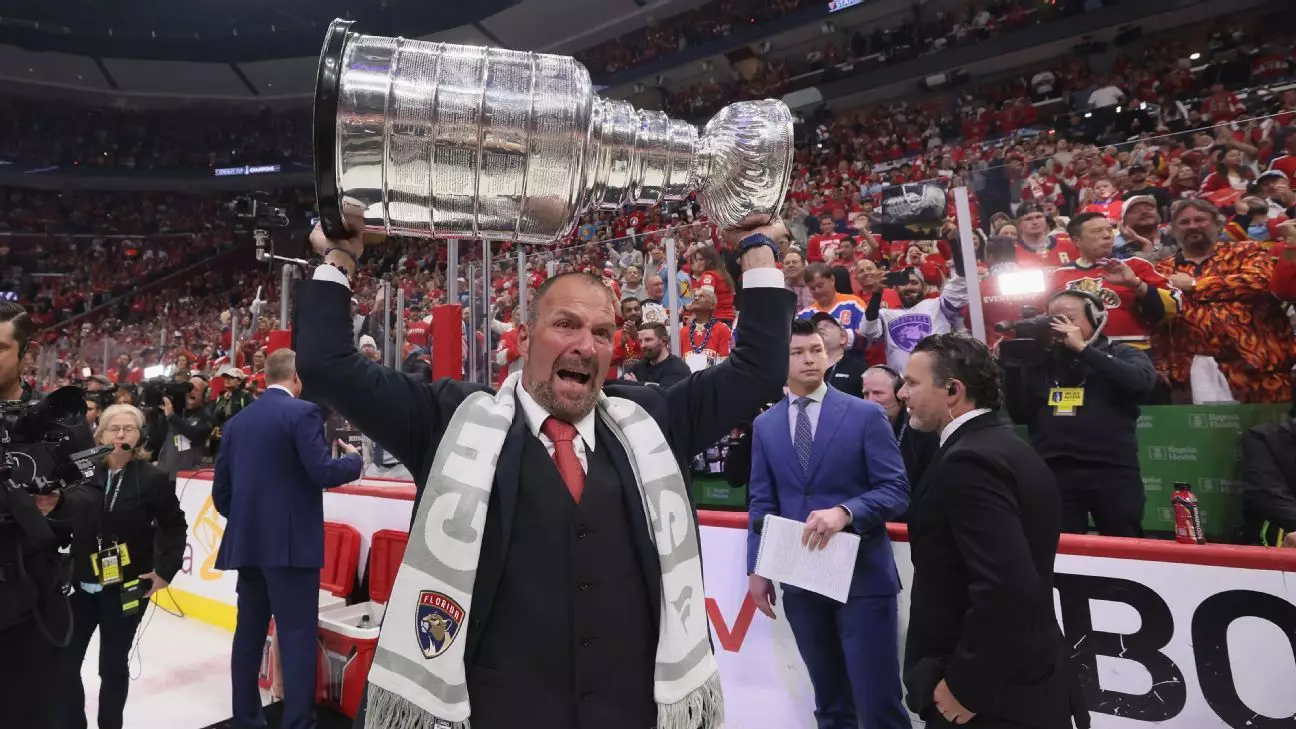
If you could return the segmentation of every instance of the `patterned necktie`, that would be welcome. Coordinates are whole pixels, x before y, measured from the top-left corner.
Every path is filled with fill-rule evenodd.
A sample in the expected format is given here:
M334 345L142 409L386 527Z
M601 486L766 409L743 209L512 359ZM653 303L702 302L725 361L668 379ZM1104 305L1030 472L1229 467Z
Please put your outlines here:
M808 474L812 451L813 440L810 420L807 411L808 406L814 401L808 397L799 397L795 402L797 409L797 416L794 443L795 449L803 474Z
M550 417L543 423L541 430L554 444L553 459L560 474L575 502L579 503L583 492L585 474L574 447L573 441L577 433L575 426L570 423Z

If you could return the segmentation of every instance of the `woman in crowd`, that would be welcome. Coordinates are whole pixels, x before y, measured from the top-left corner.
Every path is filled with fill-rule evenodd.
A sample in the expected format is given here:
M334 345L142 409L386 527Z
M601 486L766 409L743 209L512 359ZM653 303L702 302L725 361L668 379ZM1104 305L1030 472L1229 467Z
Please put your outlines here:
M115 447L85 487L104 490L103 510L98 519L78 530L72 545L75 589L71 597L74 633L64 653L64 697L59 729L86 729L85 698L81 678L82 664L93 634L99 630L99 674L101 679L97 724L100 729L121 729L130 679L128 656L150 596L167 586L181 566L186 542L187 522L166 474L141 459L139 450L144 414L132 405L115 404L102 411L95 433L96 443Z
M734 283L717 250L710 246L696 248L690 259L690 269L693 279L691 288L695 291L705 286L710 286L716 295L716 306L712 317L732 327L736 316L734 301Z

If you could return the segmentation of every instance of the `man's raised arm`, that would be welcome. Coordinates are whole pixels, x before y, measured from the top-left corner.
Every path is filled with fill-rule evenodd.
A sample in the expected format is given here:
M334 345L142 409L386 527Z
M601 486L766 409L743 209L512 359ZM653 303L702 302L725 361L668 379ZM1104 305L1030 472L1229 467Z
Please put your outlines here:
M299 375L311 398L331 406L400 461L419 479L426 471L425 457L430 451L431 439L440 427L436 386L370 361L357 351L352 339L351 284L365 246L359 233L348 240L329 240L318 226L311 234L311 243L324 257L324 263L316 268L313 279L298 282L295 292L293 335ZM353 223L352 230L361 229Z
M789 359L788 346L796 296L785 288L782 272L778 268L774 247L781 245L789 236L783 222L776 220L771 224L740 231L725 232L726 237L737 242L741 251L743 302L735 345L725 362L699 372L667 389L672 433L690 453L697 453L713 444L737 425L753 420L767 403L778 398L786 381Z

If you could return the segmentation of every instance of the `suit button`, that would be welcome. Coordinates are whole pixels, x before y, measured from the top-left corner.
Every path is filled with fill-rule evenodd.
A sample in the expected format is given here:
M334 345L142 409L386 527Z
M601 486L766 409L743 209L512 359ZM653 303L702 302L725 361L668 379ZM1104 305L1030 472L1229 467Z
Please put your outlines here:
M587 591L593 587L593 585L590 581L582 580L577 583L576 587L577 591L583 592Z
M583 540L593 532L589 529L581 525L576 532L576 536L578 540Z
M593 644L594 640L590 637L584 637L580 640L580 644L582 648L590 648Z
M580 693L580 700L584 701L589 699L593 697L597 692L592 690L585 690Z

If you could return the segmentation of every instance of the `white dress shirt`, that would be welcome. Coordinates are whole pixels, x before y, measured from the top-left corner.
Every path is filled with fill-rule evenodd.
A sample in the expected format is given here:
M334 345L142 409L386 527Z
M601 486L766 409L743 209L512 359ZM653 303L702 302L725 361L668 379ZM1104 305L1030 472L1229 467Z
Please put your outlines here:
M296 397L287 387L280 384L271 384L266 389L267 391L271 389L277 389L282 391L290 395L290 397Z
M945 426L942 430L940 436L940 446L943 446L951 435L959 429L963 424L980 415L991 412L989 408L979 408L967 412L957 417Z
M519 383L516 392L526 424L531 433L541 441L551 458L555 449L554 442L541 431L543 424L551 416ZM588 473L588 454L595 449L595 414L592 410L574 424L578 435L573 440L573 447L584 471Z
M805 408L809 420L812 440L817 433L817 426L824 398L828 388L827 383L822 383L819 387L808 395L812 402ZM790 392L788 393L789 407L788 411L790 432L794 445L795 442L799 409L795 402L801 397Z

